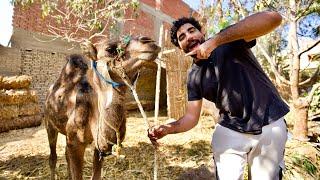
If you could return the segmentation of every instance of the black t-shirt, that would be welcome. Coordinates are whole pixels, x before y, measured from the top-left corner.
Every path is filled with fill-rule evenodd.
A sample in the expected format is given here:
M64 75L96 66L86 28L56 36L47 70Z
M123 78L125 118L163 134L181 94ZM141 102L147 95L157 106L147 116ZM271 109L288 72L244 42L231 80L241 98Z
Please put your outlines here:
M237 40L220 46L215 49L207 60L203 60L193 64L189 72L187 85L188 89L188 100L192 101L204 98L215 103L220 112L219 124L223 126L239 132L254 134L261 134L263 126L267 125L279 119L289 112L289 108L281 98L278 92L270 80L264 72L250 49L255 45L256 41L247 42L243 40Z

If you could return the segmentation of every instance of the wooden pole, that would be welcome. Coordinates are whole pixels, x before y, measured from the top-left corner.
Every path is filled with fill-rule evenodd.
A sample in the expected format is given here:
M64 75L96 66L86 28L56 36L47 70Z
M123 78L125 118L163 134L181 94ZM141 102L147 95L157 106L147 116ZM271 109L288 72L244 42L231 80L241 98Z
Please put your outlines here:
M160 94L160 90L161 74L161 59L158 64L157 62L157 68L156 85L155 102L155 112L154 116L155 116L154 122L158 125L158 120L159 108ZM159 41L159 45L162 49L163 47L163 39L162 41L163 33L163 25L161 22L160 30ZM160 60L162 56L162 52L160 52L158 56L158 57Z
M156 84L155 103L155 107L154 122L157 126L159 123L158 119L159 109L160 90L161 72L161 59L157 65L157 69ZM160 22L160 23L159 42L158 40L159 44L161 51L158 56L160 60L162 55L163 41L163 24L161 20ZM157 149L155 149L154 154L154 175L153 179L156 180L158 179L158 170L157 153ZM156 10L159 11L160 11L161 5L161 0L156 0Z

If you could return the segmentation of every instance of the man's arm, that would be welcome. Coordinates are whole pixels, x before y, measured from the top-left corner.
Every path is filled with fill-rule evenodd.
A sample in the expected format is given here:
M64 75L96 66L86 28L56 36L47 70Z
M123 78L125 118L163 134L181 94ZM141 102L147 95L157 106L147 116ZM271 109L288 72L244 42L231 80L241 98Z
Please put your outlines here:
M226 29L226 30L219 33L213 38L211 43L215 46L219 46L219 45L234 41L236 40L243 39L248 42L256 38L266 34L270 32L274 29L281 24L282 18L280 14L276 12L272 11L264 11L266 12L262 12L251 15L240 21L229 28Z
M167 124L153 127L148 130L148 135L150 139L153 144L157 144L156 141L157 140L169 134L173 134L187 131L191 129L195 126L196 126L199 120L202 104L202 100L199 100L195 101L188 101L186 114L178 120Z
M230 42L238 40L243 39L248 42L256 38L266 34L270 32L274 29L281 24L282 18L280 14L276 12L272 11L266 11L251 15L222 31L218 33L212 38L201 44L198 48L193 51L189 52L186 56L196 54L199 59L204 59L209 56L214 49L220 45Z

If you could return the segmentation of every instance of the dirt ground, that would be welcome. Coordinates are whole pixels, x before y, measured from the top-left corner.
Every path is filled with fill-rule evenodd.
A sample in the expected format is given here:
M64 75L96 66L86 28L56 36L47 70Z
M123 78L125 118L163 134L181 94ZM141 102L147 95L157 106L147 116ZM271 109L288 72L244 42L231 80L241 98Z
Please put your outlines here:
M196 127L190 131L179 135L171 135L167 136L162 139L160 148L157 153L158 159L158 179L214 179L215 173L213 163L210 143L214 125L212 117L203 116ZM42 125L38 127L12 131L0 134L0 180L5 179L49 179L50 173L48 161L49 149L45 127ZM153 179L154 157L154 150L146 135L146 125L139 113L129 113L127 121L127 132L121 153L126 158L117 158L113 156L105 158L103 170L103 179ZM289 140L287 144L286 154L287 170L285 174L285 179L320 179L319 174L319 149L314 144L308 143L298 143L293 140ZM67 166L64 154L65 140L64 135L59 135L57 149L58 158L57 167L57 179L67 179ZM91 175L92 159L92 147L88 146L85 155L84 179L89 179ZM160 123L167 122L167 117L159 116ZM153 112L148 112L148 117L153 117Z

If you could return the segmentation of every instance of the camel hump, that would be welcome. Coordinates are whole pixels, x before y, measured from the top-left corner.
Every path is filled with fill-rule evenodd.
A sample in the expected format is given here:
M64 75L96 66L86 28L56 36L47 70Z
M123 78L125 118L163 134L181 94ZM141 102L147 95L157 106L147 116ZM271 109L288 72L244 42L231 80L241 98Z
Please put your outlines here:
M55 84L69 84L71 87L72 83L74 85L80 81L86 74L88 69L88 67L87 63L85 59L82 55L77 54L73 54L66 57L67 62L61 71L59 79L57 80Z
M68 56L66 57L68 58L66 58L68 62L67 61L67 65L68 65L72 66L69 68L78 68L83 71L87 71L88 67L87 62L83 56L78 54L73 54Z

